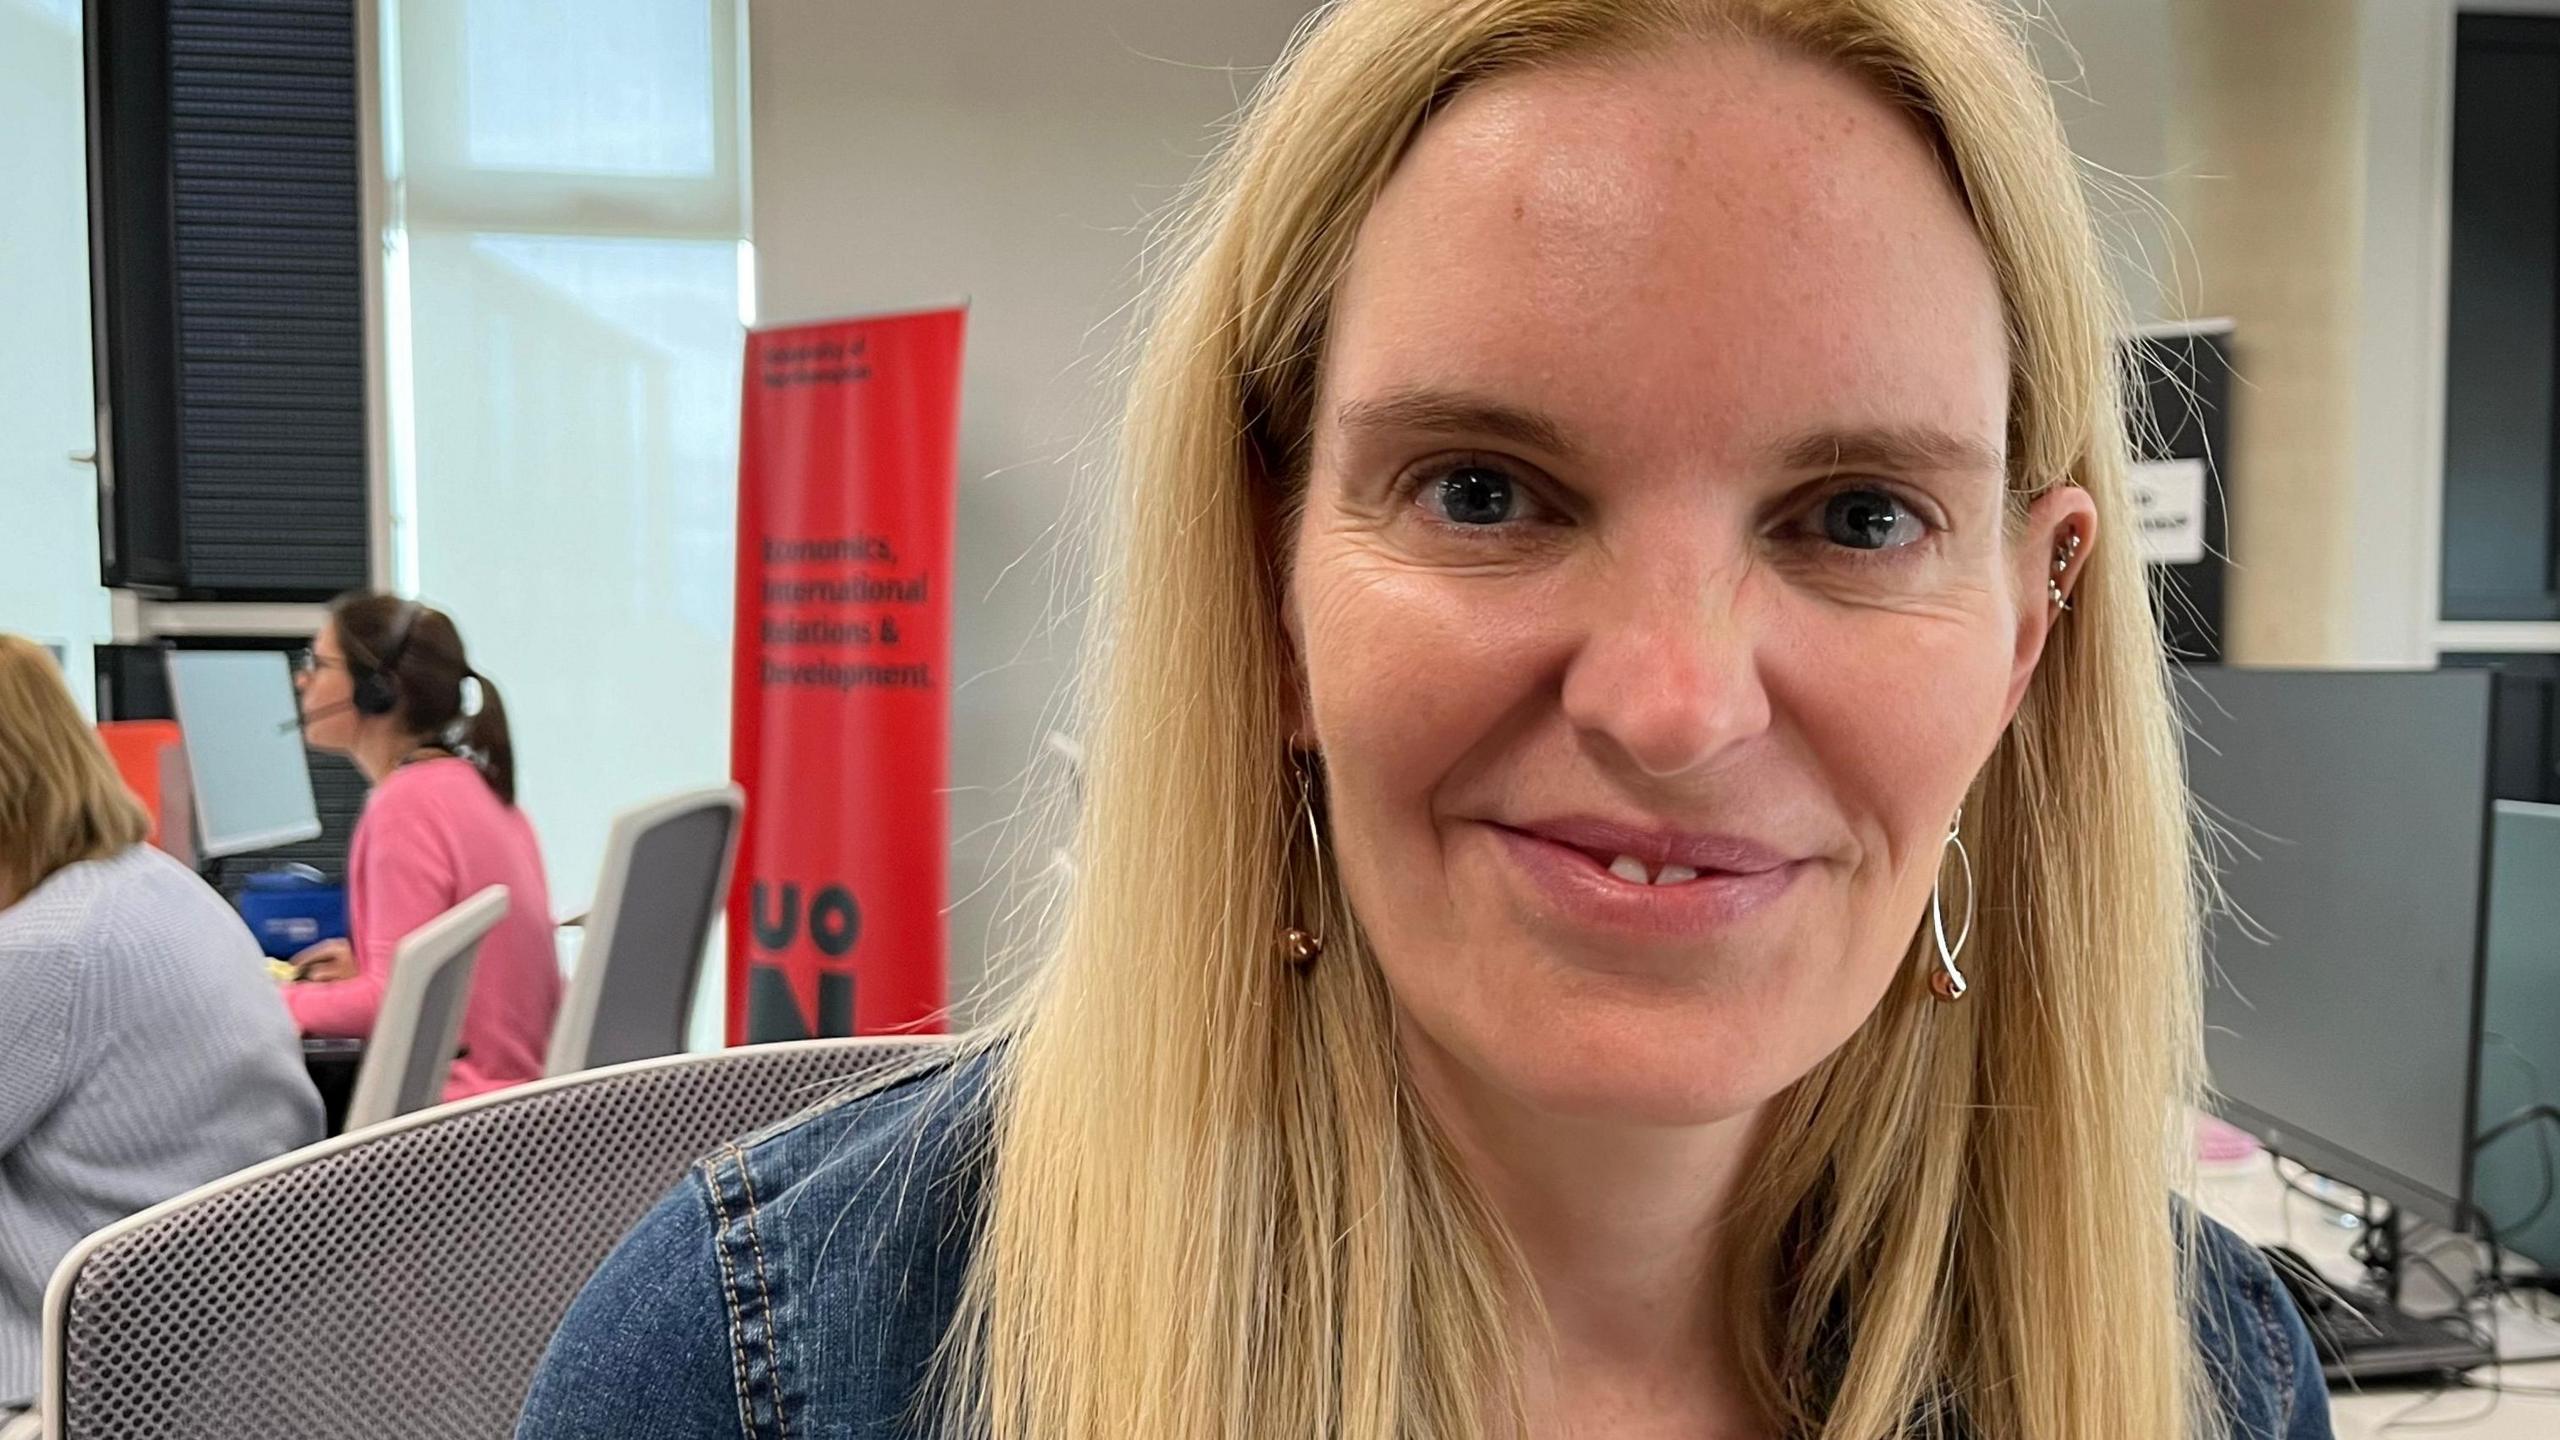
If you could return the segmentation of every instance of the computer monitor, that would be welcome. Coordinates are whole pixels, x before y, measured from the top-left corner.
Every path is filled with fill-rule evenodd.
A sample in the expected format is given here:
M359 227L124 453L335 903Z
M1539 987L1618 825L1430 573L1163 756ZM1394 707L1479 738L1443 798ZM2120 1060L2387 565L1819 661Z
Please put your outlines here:
M2185 673L2180 696L2189 721L2188 769L2223 898L2206 917L2206 1043L2219 1109L2274 1150L2394 1205L2402 1214L2448 1226L2470 1225L2490 846L2496 674L2484 671L2378 672L2199 668Z
M199 861L312 839L321 833L287 659L280 651L179 649L167 653L168 680L188 769Z
M2482 1141L2474 1156L2474 1204L2501 1245L2530 1259L2546 1273L2560 1273L2560 1186L2554 1183L2560 1165L2560 1127L2532 1115L2542 1107L2560 1106L2560 805L2499 800L2494 807L2489 923L2486 954L2479 1106Z

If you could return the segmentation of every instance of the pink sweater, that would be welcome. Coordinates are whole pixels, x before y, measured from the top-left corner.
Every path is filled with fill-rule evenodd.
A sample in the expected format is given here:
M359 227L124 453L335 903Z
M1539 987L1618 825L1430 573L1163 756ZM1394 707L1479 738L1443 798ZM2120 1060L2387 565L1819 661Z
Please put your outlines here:
M539 1078L562 990L551 905L536 836L524 813L501 802L470 762L440 758L403 766L377 784L354 832L348 870L351 943L358 973L348 980L283 986L288 1006L305 1034L325 1036L369 1035L381 1003L400 939L486 886L503 883L511 891L507 913L481 945L459 1040L466 1053L455 1064L443 1098L457 1099Z

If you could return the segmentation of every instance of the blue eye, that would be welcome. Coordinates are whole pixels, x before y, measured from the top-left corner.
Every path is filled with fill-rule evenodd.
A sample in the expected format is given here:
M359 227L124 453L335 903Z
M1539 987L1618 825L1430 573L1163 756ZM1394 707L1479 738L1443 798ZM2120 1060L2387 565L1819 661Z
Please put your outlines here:
M1510 477L1497 470L1480 464L1459 464L1429 483L1422 502L1451 524L1478 527L1498 525L1520 518L1524 498Z
M1851 489L1834 494L1823 504L1821 528L1827 541L1845 548L1873 551L1897 548L1916 543L1927 536L1927 526L1902 502L1887 492L1873 489Z

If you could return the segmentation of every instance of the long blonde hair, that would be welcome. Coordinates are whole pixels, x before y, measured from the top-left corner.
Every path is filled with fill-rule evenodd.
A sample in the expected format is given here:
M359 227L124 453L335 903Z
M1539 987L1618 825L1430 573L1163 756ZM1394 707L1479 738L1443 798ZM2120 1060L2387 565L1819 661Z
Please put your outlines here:
M1976 0L1343 0L1305 28L1194 195L1131 387L1087 726L1088 780L1056 950L1005 1024L991 1184L979 1245L941 1368L950 1419L993 1440L1464 1440L1509 1433L1518 1414L1517 1256L1405 1084L1385 989L1349 914L1326 917L1337 942L1304 974L1278 961L1274 940L1307 893L1287 767L1278 552L1304 455L1330 297L1363 216L1413 134L1456 91L1511 70L1694 38L1741 36L1822 57L1873 84L1933 135L1996 269L2009 319L2013 499L2076 483L2096 500L2099 536L2073 603L1964 812L1981 885L1966 1004L1934 1006L1919 953L1853 1040L1772 1103L1774 1139L1740 1202L1734 1306L1753 1397L1785 1434L1848 1440L1963 1428L1981 1440L2179 1434L2211 1428L2187 1326L2171 1199L2186 1110L2200 1077L2194 923L2178 742L2128 504L2113 341L2120 315L2062 133L2013 17Z
M17 902L60 868L80 861L107 858L143 841L150 827L147 812L124 784L96 734L81 715L49 651L23 637L0 632L0 908Z

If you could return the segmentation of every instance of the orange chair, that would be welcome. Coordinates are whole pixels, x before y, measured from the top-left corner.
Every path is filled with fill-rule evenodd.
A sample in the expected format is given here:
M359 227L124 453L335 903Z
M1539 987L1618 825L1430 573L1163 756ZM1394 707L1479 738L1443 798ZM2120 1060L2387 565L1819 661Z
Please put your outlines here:
M96 728L125 785L142 801L151 818L150 844L162 846L162 751L180 742L180 726L169 720L103 721Z

